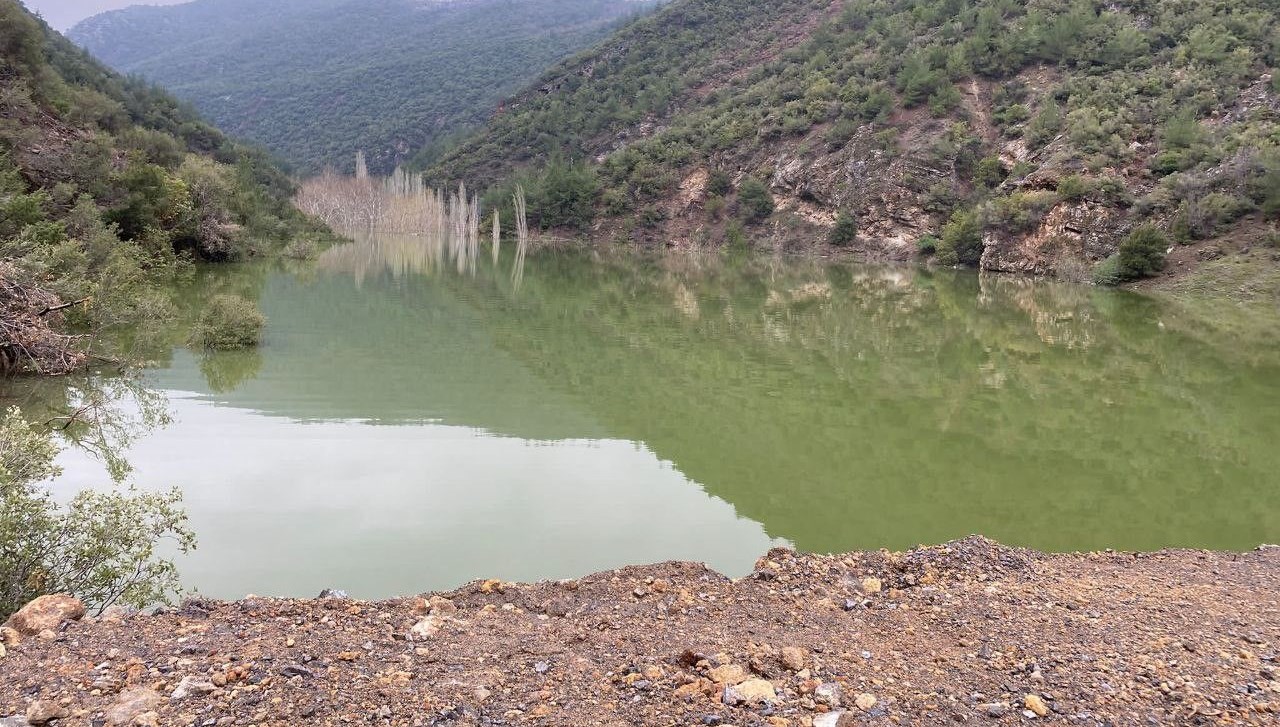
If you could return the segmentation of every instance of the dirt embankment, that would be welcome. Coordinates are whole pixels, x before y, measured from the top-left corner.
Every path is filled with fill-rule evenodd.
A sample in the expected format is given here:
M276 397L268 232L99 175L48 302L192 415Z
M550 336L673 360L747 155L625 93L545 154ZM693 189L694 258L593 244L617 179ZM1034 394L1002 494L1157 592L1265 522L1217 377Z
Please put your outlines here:
M0 715L21 715L2 723L199 725L780 725L826 727L866 724L1280 724L1280 548L1264 548L1245 554L1173 551L1146 554L1049 555L1003 547L977 537L899 554L875 552L823 557L772 550L746 579L731 581L698 565L675 563L626 568L571 581L530 585L477 582L442 596L369 603L344 599L192 601L168 613L82 620L9 646L0 661Z

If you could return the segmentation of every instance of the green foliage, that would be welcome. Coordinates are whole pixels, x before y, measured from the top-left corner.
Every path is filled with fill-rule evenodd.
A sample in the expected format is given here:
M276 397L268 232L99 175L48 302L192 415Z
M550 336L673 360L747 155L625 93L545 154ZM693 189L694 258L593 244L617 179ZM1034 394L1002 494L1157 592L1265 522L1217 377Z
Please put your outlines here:
M1154 226L1144 225L1135 229L1121 242L1116 259L1116 272L1122 280L1133 280L1154 275L1163 269L1168 242L1164 235Z
M600 159L601 197L622 214L669 199L696 168L764 170L784 157L798 170L835 167L828 155L849 155L850 174L823 177L811 203L846 198L886 184L915 197L902 202L943 220L957 210L980 212L979 226L995 224L1017 231L1032 229L1051 203L1084 199L1121 207L1132 205L1131 187L1147 190L1152 176L1167 178L1136 213L1169 217L1198 200L1213 202L1216 230L1241 215L1242 206L1225 208L1210 193L1231 195L1272 216L1280 214L1280 196L1261 190L1268 184L1263 159L1280 147L1280 129L1254 85L1276 62L1277 15L1265 0L1101 4L1095 0L1040 0L1024 3L995 0L847 0L836 18L823 0L681 0L627 27L601 46L557 66L515 98L510 110L442 156L428 174L436 182L462 178L490 183L541 168L554 158ZM1044 180L1066 175L1061 191L992 197L1007 184L997 156L1024 147L1007 175L1040 190ZM907 172L901 181L860 177L854 168L902 161Z
M157 555L157 547L162 540L172 541L183 554L196 544L180 505L180 495L175 491L160 494L129 489L81 492L63 507L42 484L61 473L54 460L59 451L49 431L30 425L16 408L10 408L0 423L0 620L34 598L49 593L72 593L96 611L117 603L139 607L165 601L179 587L174 563Z
M775 206L772 196L763 182L753 177L746 177L740 184L738 190L738 208L743 220L749 223L758 223L766 219L773 213Z
M215 295L205 306L192 336L193 345L203 348L217 350L227 350L253 347L260 343L266 319L252 301L234 294Z
M585 229L594 219L596 201L600 187L594 170L583 163L570 164L559 161L552 161L534 183L528 186L530 211L543 229L560 228Z
M857 240L858 225L856 216L843 210L836 215L835 223L830 232L828 240L830 244L839 247L844 247L852 244Z
M975 215L970 212L956 212L944 227L939 241L936 247L936 258L939 263L946 265L957 265L976 266L980 261L983 249L982 232Z
M1059 179L1056 188L1058 196L1067 201L1077 201L1084 198L1094 191L1095 185L1091 180L1077 175L1068 175Z
M926 235L917 240L917 250L920 255L925 256L936 254L940 241L936 236L930 235Z
M72 30L69 36L116 69L161 84L208 115L219 126L262 145L292 162L300 171L314 173L329 165L349 169L356 150L365 150L374 173L388 173L400 161L427 165L448 151L462 131L487 119L506 97L534 79L540 70L599 40L623 22L655 5L648 0L632 3L609 0L532 0L514 3L497 0L447 4L398 2L371 4L349 0L279 0L267 3L226 0L191 6L133 8L90 19Z

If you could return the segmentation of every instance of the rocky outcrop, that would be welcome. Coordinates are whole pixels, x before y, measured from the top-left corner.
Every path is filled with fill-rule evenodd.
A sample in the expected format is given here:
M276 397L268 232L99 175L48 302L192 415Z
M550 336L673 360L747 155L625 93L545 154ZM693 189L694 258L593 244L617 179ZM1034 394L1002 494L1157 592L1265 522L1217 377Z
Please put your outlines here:
M1091 265L1115 253L1120 241L1133 225L1124 213L1104 203L1091 201L1059 203L1048 211L1036 227L1029 233L1013 233L998 229L989 229L983 235L983 250L980 267L989 271L1046 275L1060 274L1067 266Z

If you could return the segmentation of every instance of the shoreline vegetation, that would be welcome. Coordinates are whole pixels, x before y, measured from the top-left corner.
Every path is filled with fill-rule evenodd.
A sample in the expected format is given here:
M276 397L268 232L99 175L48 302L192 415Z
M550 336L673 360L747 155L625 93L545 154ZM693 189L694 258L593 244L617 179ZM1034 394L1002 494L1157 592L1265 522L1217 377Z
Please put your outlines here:
M974 537L904 552L870 551L821 556L774 548L743 579L731 580L700 565L676 562L629 567L562 581L525 584L480 579L447 593L369 602L332 590L308 600L250 597L228 603L195 597L146 615L117 608L94 618L65 596L43 599L12 619L2 632L0 714L18 725L70 720L116 725L254 724L273 725L365 723L404 725L768 725L772 727L827 727L878 722L1016 724L1039 721L1087 724L1268 723L1280 712L1276 646L1280 638L1280 615L1271 596L1280 586L1280 549L1270 546L1239 554L1186 550L1133 553L1044 554Z

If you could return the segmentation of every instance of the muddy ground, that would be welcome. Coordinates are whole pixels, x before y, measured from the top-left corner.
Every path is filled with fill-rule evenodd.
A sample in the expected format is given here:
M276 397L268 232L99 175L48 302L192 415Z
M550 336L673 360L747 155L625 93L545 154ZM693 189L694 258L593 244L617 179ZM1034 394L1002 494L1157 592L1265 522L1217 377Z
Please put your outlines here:
M190 601L166 613L85 619L8 646L0 670L1 725L47 724L237 725L778 725L826 727L866 724L1280 724L1280 547L1239 554L1185 551L1133 554L1048 555L1001 546L977 537L904 553L870 552L826 557L772 550L745 579L730 580L697 564L671 563L620 569L570 581L525 585L478 581L448 594L371 603L346 599Z

